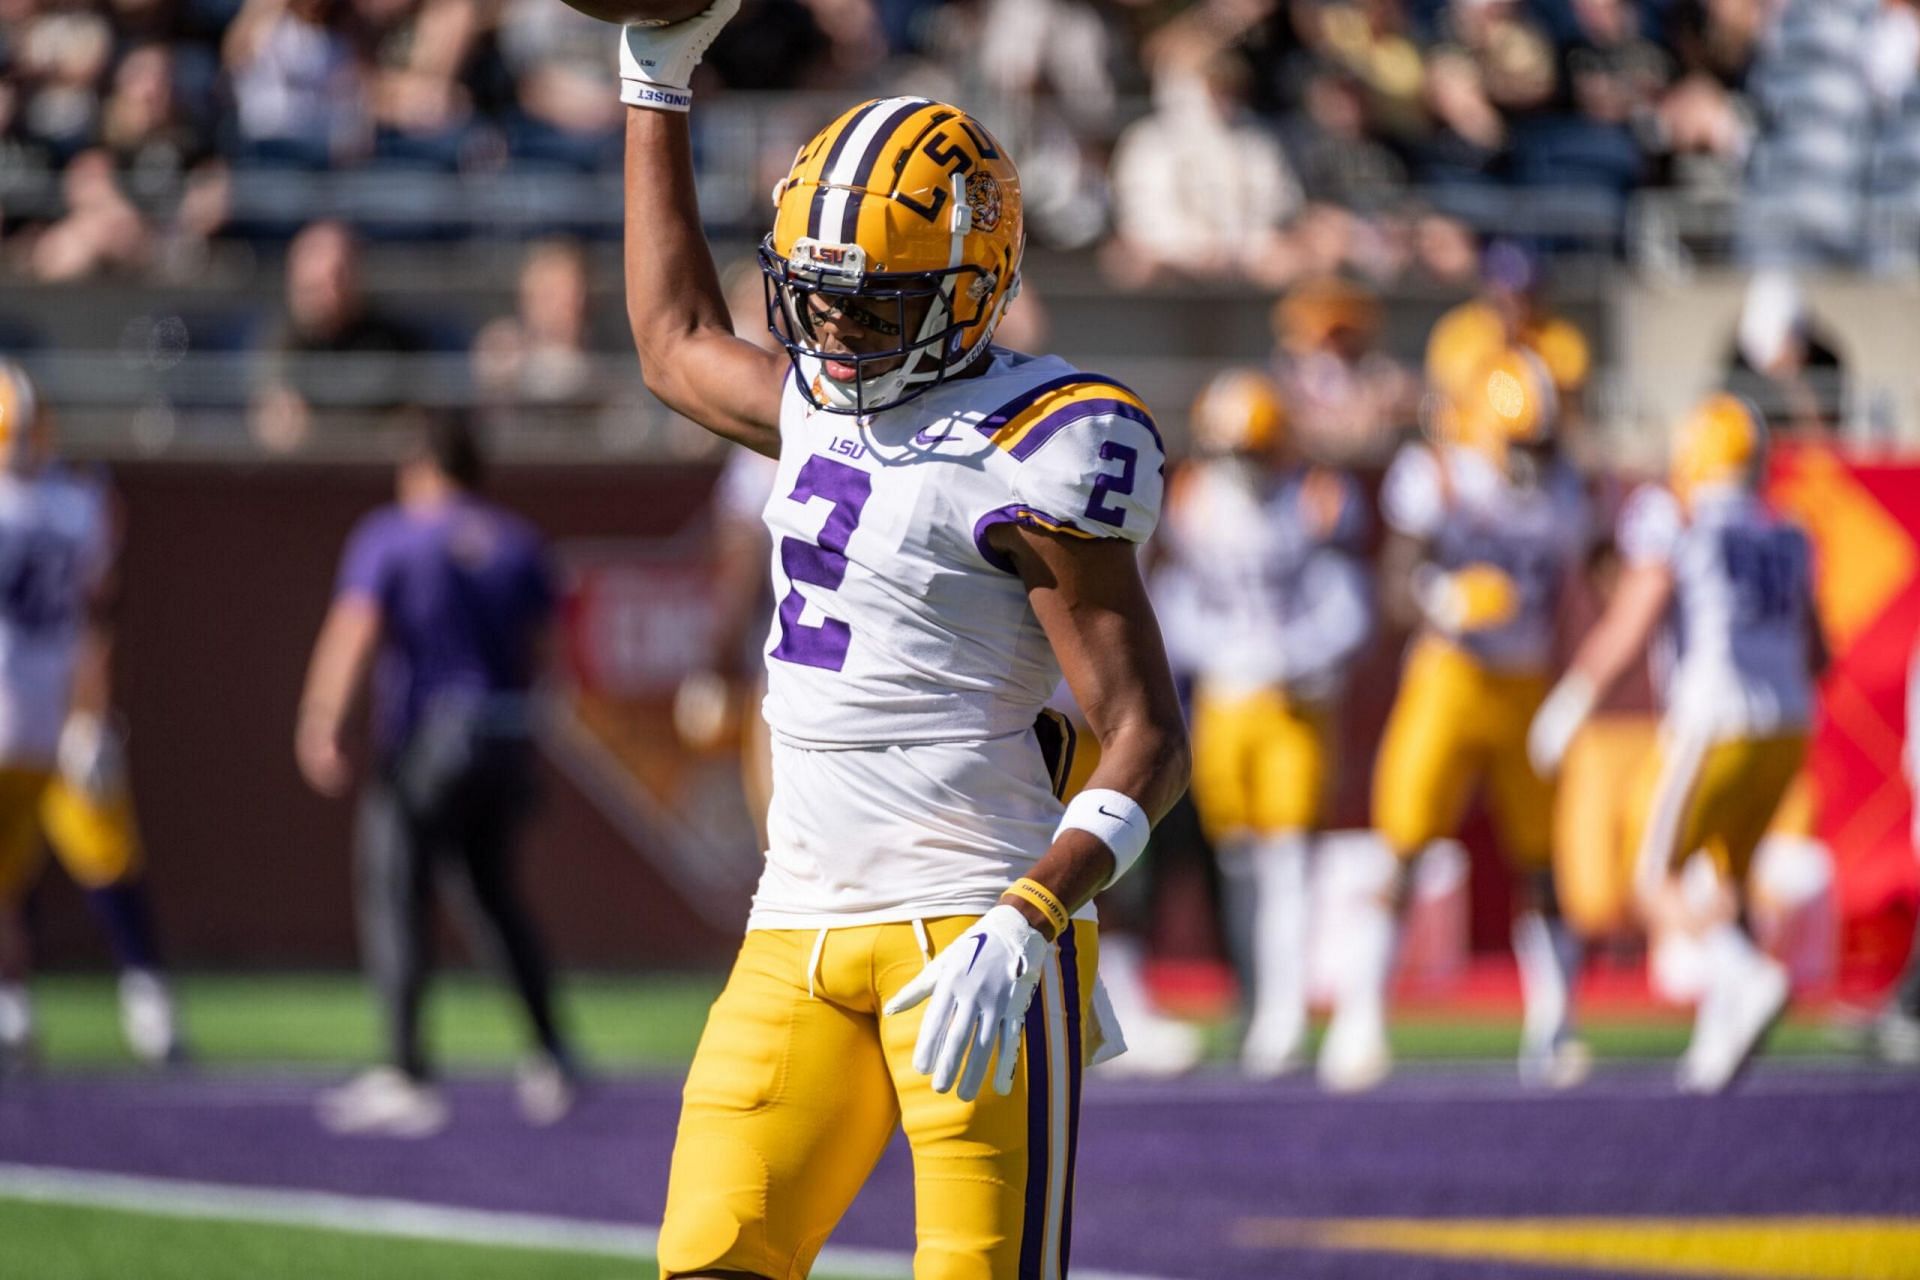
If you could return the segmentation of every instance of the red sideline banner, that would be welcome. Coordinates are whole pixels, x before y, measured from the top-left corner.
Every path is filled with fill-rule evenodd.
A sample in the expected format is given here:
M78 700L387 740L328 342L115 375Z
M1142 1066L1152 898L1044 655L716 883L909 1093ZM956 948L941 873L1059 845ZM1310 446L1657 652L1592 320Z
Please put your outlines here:
M1834 659L1821 689L1821 714L1808 763L1817 797L1816 830L1836 859L1840 921L1839 980L1843 990L1862 995L1891 981L1905 960L1920 902L1920 868L1912 842L1913 797L1901 762L1906 733L1906 681L1920 625L1920 466L1849 459L1817 445L1784 445L1773 454L1769 492L1780 508L1804 524L1816 545L1817 601Z

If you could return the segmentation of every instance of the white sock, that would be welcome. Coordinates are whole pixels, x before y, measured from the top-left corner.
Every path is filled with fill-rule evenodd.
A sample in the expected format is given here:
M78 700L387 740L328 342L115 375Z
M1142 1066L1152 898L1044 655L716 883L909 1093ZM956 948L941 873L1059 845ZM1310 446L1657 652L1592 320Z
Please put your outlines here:
M1253 864L1254 839L1242 831L1215 841L1215 852L1221 875L1221 927L1228 956L1238 979L1249 987L1254 985L1254 940L1256 932L1257 888Z
M33 1037L34 1021L32 1002L26 987L21 984L0 982L0 1047L16 1047L26 1044Z
M1397 915L1388 903L1369 896L1353 903L1347 929L1349 965L1338 998L1340 1014L1384 1021L1400 930Z
M1579 939L1563 921L1549 920L1537 912L1527 911L1514 920L1512 941L1521 980L1523 1000L1523 1033L1530 1042L1550 1041L1571 1030L1573 987L1576 980L1583 950Z
M1764 961L1764 956L1744 929L1730 921L1724 921L1709 928L1704 940L1711 972L1715 978L1741 976Z
M1290 1028L1304 1023L1306 1010L1309 839L1301 832L1262 838L1251 850L1254 892L1251 971L1255 982L1250 1005L1254 1022L1271 1027Z

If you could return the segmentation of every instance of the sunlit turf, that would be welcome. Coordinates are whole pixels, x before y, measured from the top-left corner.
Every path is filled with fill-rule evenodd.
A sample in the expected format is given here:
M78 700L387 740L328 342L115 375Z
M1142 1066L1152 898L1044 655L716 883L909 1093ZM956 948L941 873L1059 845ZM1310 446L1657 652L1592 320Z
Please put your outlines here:
M285 1065L333 1068L363 1064L379 1055L378 1023L367 989L351 974L259 975L188 975L177 984L195 1062L204 1067ZM722 982L719 974L577 977L563 985L562 1008L590 1066L600 1072L675 1072L689 1062L707 1011ZM515 1008L499 987L473 976L454 973L435 983L427 1021L438 1060L455 1069L489 1070L510 1064L525 1051L526 1038ZM113 981L107 976L45 976L35 983L45 1057L50 1067L112 1067L129 1063L119 1035ZM1517 1020L1476 1012L1454 1016L1421 1007L1394 1021L1394 1049L1404 1061L1508 1058L1517 1048ZM1677 1056L1687 1040L1687 1022L1677 1015L1615 1014L1588 1019L1584 1033L1602 1058L1655 1058ZM1790 1020L1775 1031L1769 1052L1797 1056L1834 1052L1833 1033L1813 1014ZM1209 1042L1216 1057L1230 1058L1234 1032L1226 1022L1208 1024Z

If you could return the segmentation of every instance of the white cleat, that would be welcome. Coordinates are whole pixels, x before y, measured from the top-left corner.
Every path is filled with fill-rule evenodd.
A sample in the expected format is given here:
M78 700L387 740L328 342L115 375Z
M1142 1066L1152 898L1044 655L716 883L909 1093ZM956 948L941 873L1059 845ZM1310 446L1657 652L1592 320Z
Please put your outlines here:
M1292 1017L1264 1019L1257 1015L1251 1020L1242 1044L1239 1062L1242 1075L1249 1080L1274 1080L1302 1070L1307 1064L1305 1051L1306 1031L1304 1020Z
M318 1103L319 1122L333 1134L422 1138L438 1133L447 1123L451 1112L437 1088L415 1081L391 1066L368 1070L343 1086L323 1092Z
M1392 1072L1392 1056L1383 1018L1337 1011L1330 1026L1317 1062L1317 1077L1321 1086L1331 1093L1350 1094L1368 1091L1382 1083Z
M1884 1061L1894 1065L1911 1066L1920 1065L1920 1019L1895 1007L1890 1007L1877 1018L1869 1029L1869 1045L1874 1054Z
M154 1066L181 1061L184 1055L174 1005L165 982L150 971L131 969L124 972L118 982L122 1032L129 1049L143 1063Z
M1590 1047L1582 1040L1568 1032L1544 1039L1523 1037L1518 1063L1519 1080L1525 1087L1555 1090L1571 1089L1583 1084L1590 1076L1593 1063Z
M531 1125L544 1127L556 1124L572 1111L578 1100L578 1085L572 1074L553 1058L543 1054L524 1062L516 1074L515 1087L516 1101L522 1118Z
M1791 985L1785 968L1771 959L1756 957L1752 962L1719 977L1702 1002L1692 1039L1679 1065L1676 1082L1682 1092L1698 1094L1718 1093L1729 1086L1749 1061L1767 1033L1787 1007Z

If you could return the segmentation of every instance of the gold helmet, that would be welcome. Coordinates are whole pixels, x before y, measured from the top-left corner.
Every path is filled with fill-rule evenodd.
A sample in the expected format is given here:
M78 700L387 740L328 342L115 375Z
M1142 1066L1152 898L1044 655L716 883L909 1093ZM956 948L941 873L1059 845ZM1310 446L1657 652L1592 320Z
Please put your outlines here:
M904 403L973 364L987 352L993 331L1018 288L1025 237L1018 175L1012 162L980 123L958 108L921 98L899 97L868 101L846 112L801 148L788 175L775 187L776 223L759 250L767 282L770 326L790 354L801 391L819 408L842 413L872 413ZM834 313L848 314L868 331L897 337L893 346L875 351L826 353L819 345L818 322ZM852 377L831 376L827 356L834 365L853 369Z
M1702 488L1715 485L1752 485L1757 479L1764 452L1765 434L1752 407L1738 396L1723 392L1708 396L1680 423L1672 443L1669 480L1674 492L1684 500Z
M1550 375L1538 357L1524 348L1510 347L1482 367L1481 371L1466 383L1454 404L1456 440L1482 452L1504 467L1510 462L1516 449L1537 448L1551 443L1558 412L1557 395Z
M0 466L16 470L30 465L39 453L47 423L34 383L21 366L11 360L0 358Z
M1196 398L1189 419L1192 441L1197 452L1212 455L1265 453L1282 443L1286 425L1285 405L1279 388L1265 372L1250 368L1235 368L1217 373Z

